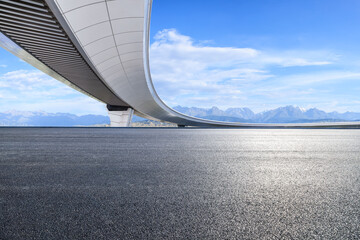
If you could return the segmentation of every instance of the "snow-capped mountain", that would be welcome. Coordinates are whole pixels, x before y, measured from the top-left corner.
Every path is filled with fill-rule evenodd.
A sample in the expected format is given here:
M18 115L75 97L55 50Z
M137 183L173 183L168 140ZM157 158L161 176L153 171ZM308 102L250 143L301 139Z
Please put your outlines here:
M187 107L178 106L174 107L174 110L192 116L200 117L215 116L220 116L233 117L247 119L252 119L255 115L253 111L248 108L228 108L228 109L224 111L216 107L211 107L213 108L208 109L193 107Z
M290 105L290 106L281 107L256 114L248 108L230 108L224 111L215 107L210 109L196 108L190 108L178 106L173 109L191 116L200 117L213 120L228 121L250 122L267 123L284 123L299 122L340 121L360 121L360 113L350 112L341 113L335 112L326 113L326 112L316 108L312 108L307 110L299 107Z

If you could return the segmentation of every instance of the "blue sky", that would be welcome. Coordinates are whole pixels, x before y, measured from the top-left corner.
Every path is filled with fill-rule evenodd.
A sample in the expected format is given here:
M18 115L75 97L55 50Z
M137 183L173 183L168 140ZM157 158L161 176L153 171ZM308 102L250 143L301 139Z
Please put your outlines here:
M221 108L236 107L249 107L257 112L285 105L295 105L306 108L316 107L328 111L360 111L360 32L357 28L360 22L360 1L356 0L335 1L331 0L276 0L236 0L180 1L154 0L152 13L150 62L153 80L160 97L170 106L176 105L206 107L217 106ZM75 91L43 74L5 51L0 49L0 112L8 110L40 110L50 112L68 112L78 114L106 114L104 105Z

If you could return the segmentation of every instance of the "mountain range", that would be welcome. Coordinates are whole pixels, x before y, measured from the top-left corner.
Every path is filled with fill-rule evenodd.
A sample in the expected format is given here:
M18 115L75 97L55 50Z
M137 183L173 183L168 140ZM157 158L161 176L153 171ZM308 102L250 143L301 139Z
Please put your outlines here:
M281 107L255 114L250 108L229 108L225 110L222 110L216 107L208 109L192 107L185 107L177 106L173 108L177 111L192 116L212 120L225 121L259 123L288 123L311 122L328 122L351 121L355 121L360 120L360 113L352 112L339 113L335 111L328 113L317 108L305 109L291 105L289 106Z
M73 114L65 113L54 113L40 112L18 111L8 111L0 114L0 126L65 126L63 127L72 126L81 126L102 125L106 125L110 123L109 117L101 115L88 115L78 116Z
M312 122L328 122L351 121L360 121L360 113L352 112L339 113L337 112L327 112L314 108L308 109L306 110L300 107L290 106L281 107L259 113L254 113L250 108L229 108L225 110L222 110L216 107L213 107L209 109L204 108L175 106L174 109L179 112L192 116L212 120L234 122L261 123L289 123ZM97 125L101 126L108 125L110 121L108 116L100 115L87 115L79 116L67 113L52 113L40 112L8 111L0 114L0 126L85 126L92 126ZM132 122L141 122L147 120L134 115Z

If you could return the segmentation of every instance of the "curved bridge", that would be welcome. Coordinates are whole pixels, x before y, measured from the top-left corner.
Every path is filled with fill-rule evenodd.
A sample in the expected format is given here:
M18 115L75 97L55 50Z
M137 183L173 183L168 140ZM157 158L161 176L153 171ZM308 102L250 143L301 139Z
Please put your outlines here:
M360 123L322 123L300 124L258 124L225 122L206 120L188 116L173 110L164 103L157 94L152 83L149 64L149 37L152 0L86 0L0 0L0 45L37 68L79 91L97 99L107 104L113 126L128 126L133 112L137 115L145 118L175 123L181 126L212 126L255 127L329 127L356 126Z

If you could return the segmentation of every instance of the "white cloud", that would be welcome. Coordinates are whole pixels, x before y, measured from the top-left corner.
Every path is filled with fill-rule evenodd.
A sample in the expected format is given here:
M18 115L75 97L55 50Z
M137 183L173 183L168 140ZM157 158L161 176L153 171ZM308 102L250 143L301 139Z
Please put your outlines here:
M24 96L31 94L33 97L40 96L38 97L51 96L62 96L72 94L76 91L63 84L54 79L42 72L38 70L18 70L9 72L8 72L0 76L0 86L2 90L6 89L15 94L18 95L19 93Z
M305 66L316 66L327 65L333 63L330 61L314 61L303 58L294 58L288 57L290 58L280 57L274 57L263 55L263 58L259 61L266 64L274 64L279 65L285 67Z
M247 106L251 94L261 94L266 98L269 92L261 91L263 85L273 88L278 87L279 91L285 87L283 82L280 87L276 80L278 76L271 71L273 67L286 69L290 67L321 66L329 65L338 58L331 53L324 51L305 51L301 50L273 51L264 51L257 49L249 48L217 47L207 46L202 43L198 44L188 36L181 35L174 29L167 29L157 33L150 49L150 60L152 76L156 89L162 99L170 105L183 105L209 107L214 105L226 107ZM295 91L299 94L308 92L307 90ZM299 77L298 81L304 81Z
M332 64L338 60L339 56L331 52L322 50L313 51L305 50L280 50L274 51L270 51L262 52L261 56L256 61L264 66L269 65L277 65L283 67L294 67L315 66L319 66Z
M64 113L71 113L76 115L95 114L103 115L107 115L107 112L105 104L99 102L87 96L83 95L84 96L79 96L68 99L56 98L58 99L50 99L46 100L40 99L33 101L25 101L22 99L17 99L11 102L11 109L7 106L3 104L0 105L0 112L5 112L9 110L14 109L21 111L43 111L51 113L55 113L59 112Z
M296 85L311 85L316 83L320 83L329 82L340 80L344 81L345 80L356 80L360 79L360 72L344 71L322 71L320 72L315 72L310 74L306 74L292 75L284 77L278 80L280 80L280 82L285 83L286 82L288 87Z
M24 111L35 111L58 112L66 112L80 115L89 113L106 115L106 109L103 103L100 102L82 94L45 74L37 70L17 70L0 75L0 111L7 111L9 108Z
M2 68L6 68L8 66L4 64L0 64L1 69Z

